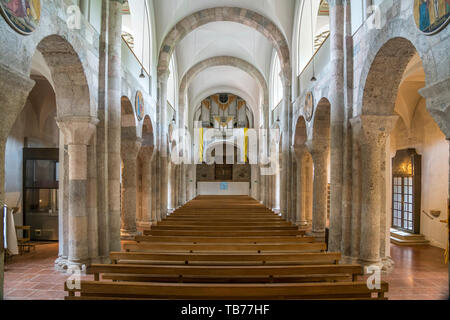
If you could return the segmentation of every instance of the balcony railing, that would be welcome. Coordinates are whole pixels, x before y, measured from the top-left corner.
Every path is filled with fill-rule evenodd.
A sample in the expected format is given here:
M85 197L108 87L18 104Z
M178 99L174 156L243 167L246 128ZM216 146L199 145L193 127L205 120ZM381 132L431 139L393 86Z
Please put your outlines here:
M311 84L311 78L315 75L316 77L327 67L330 60L330 37L329 35L311 58L298 77L299 86L298 91L299 95L301 95L302 91L308 88Z
M144 88L148 88L148 92L151 96L151 76L133 50L122 35L122 68L126 69L131 75L133 75ZM144 79L139 77L142 71L145 77Z

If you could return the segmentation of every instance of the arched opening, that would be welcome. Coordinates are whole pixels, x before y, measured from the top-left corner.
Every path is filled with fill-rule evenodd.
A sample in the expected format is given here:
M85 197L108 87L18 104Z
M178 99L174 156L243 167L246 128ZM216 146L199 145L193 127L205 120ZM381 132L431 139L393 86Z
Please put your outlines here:
M137 201L138 205L137 210L136 222L138 231L141 232L148 230L155 221L153 210L155 205L154 202L153 190L156 188L153 177L156 174L153 172L154 142L154 136L151 118L147 115L143 120L142 133L142 143L137 162Z
M142 145L142 140L138 137L136 119L133 106L130 100L125 96L121 98L121 157L122 161L121 170L121 239L130 239L137 234L136 219L139 209L138 193L139 175L138 155Z
M307 148L306 143L308 141L307 126L304 117L300 117L297 121L294 139L294 146L296 166L295 175L296 193L294 197L296 200L296 213L294 222L303 227L311 226L312 220L312 198L313 182L312 157Z
M92 159L92 139L96 122L92 117L91 98L83 66L72 45L60 36L52 35L42 39L38 44L30 65L30 77L35 83L26 100L25 105L13 120L7 143L5 156L7 173L5 183L7 205L15 211L9 218L16 220L10 226L7 237L12 240L13 224L17 227L19 242L18 249L25 250L39 246L44 246L45 254L56 257L55 266L62 270L73 264L82 268L99 257L96 217L92 212L95 200L95 196L88 199L87 195L95 191L95 187L92 183L87 161L80 161L79 155L84 154L87 159ZM80 188L76 194L70 192L76 183ZM69 219L69 209L71 215L76 218ZM77 229L77 233L68 231ZM43 251L37 250L38 255ZM69 172L76 173L69 176ZM16 254L16 250L10 252Z
M301 5L301 16L299 24L299 36L297 44L298 60L298 73L302 72L304 68L308 65L311 59L329 36L330 32L329 9L328 1L324 0L317 1L309 0L304 0Z
M449 170L448 166L449 148L445 136L426 108L426 101L417 91L425 86L425 74L419 54L415 54L406 67L399 86L394 111L400 118L390 135L388 152L392 167L392 180L387 178L386 190L392 190L392 218L386 220L392 222L392 227L398 230L413 234L423 235L426 241L437 247L446 248L447 233L446 226L437 220L446 220L445 216L448 194L447 186ZM398 159L407 149L411 153L410 158ZM394 234L391 239L393 243L401 244L402 240ZM441 212L442 219L436 219L437 212ZM388 179L394 185L390 188ZM387 197L387 207L390 201Z
M329 224L329 220L330 198L329 194L330 176L330 138L331 130L330 115L331 107L330 103L326 98L322 98L318 103L314 115L312 139L309 146L313 161L313 175L314 179L313 186L313 209L312 232L319 235L324 235L325 229Z
M421 59L413 44L405 38L394 38L385 43L376 55L369 71L364 89L361 121L362 125L362 162L363 174L371 178L362 180L361 243L366 242L368 238L381 239L368 246L361 245L361 260L373 263L382 262L385 268L390 268L391 258L395 260L405 254L405 250L411 255L415 247L403 248L403 244L429 244L441 248L445 248L448 237L446 226L439 221L446 219L447 212L449 159L448 142L436 123L427 110L425 100L418 91L425 86L428 76ZM368 190L375 190L370 198L365 196ZM432 250L440 250L428 246ZM381 155L374 154L377 150Z

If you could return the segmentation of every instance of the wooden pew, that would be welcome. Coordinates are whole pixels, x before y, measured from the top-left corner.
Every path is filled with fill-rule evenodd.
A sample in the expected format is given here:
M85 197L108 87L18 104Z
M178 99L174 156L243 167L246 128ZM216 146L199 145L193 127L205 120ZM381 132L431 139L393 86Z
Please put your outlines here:
M257 253L268 252L318 252L325 251L327 247L325 243L300 243L294 244L290 243L272 244L247 244L225 243L218 243L214 244L204 243L191 244L187 243L153 243L149 242L133 243L131 242L123 244L123 249L128 252L189 252L193 253L202 252L253 252Z
M310 282L333 281L345 280L350 281L357 281L357 276L363 275L363 268L359 265L306 265L284 266L190 266L168 265L134 265L94 264L89 269L89 273L94 275L95 281L99 281L101 274L103 280L125 281L138 282L173 282L206 283L210 282L219 283L235 282L244 283L252 283L256 282L263 283L286 282Z
M299 265L338 264L341 258L341 254L325 252L318 253L263 253L259 254L255 253L224 253L220 254L200 253L166 253L130 252L110 252L110 260L115 264L145 264L149 265L156 264L177 264L210 266L215 265L221 266L234 265Z
M179 236L181 237L167 236L162 237L156 236L137 236L133 239L137 242L150 242L154 243L159 242L163 242L170 243L168 242L179 243L229 243L231 238L227 237L199 237ZM279 237L235 237L231 239L232 243L248 243L259 244L268 243L266 244L275 243L309 243L316 242L316 238L312 237L288 236L285 237L281 236Z
M211 230L207 231L191 230L149 230L144 232L145 235L158 236L189 236L212 237L244 237L251 236L249 237L262 236L297 236L304 235L305 231L298 230L282 231L277 230L261 231L217 231Z
M273 300L328 299L385 299L384 294L388 289L388 285L385 281L381 283L381 288L372 290L368 289L366 282L308 283L296 283L280 284L276 283L264 284L206 284L168 283L123 282L91 281L81 281L81 289L69 289L65 282L65 289L69 295L65 300L102 299L162 299L216 300L220 299L235 300L259 300L266 299Z
M205 230L224 231L266 231L295 231L299 229L297 226L244 226L240 225L232 226L219 226L187 225L155 225L151 227L151 230L196 230L200 231Z

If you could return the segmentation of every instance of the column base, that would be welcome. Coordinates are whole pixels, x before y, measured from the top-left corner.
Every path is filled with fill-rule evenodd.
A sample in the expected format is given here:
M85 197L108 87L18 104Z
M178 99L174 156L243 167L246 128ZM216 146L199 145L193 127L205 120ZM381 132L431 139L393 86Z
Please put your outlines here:
M373 273L373 271L369 272L368 269L368 267L375 267L380 269L381 272L383 265L381 261L382 260L372 261L362 259L358 259L357 263L361 265L362 266L364 271L364 275L371 274Z
M141 221L136 223L138 229L149 229L154 223L155 222L149 221Z
M294 225L301 227L308 227L309 224L308 221L298 221L294 223L296 224Z
M54 267L56 271L62 272L66 272L68 265L68 258L66 257L59 257L55 260L54 265Z
M395 262L394 261L391 257L386 257L381 259L383 260L381 261L383 266L382 268L382 272L387 274L391 273L394 269Z
M129 231L121 230L121 240L134 240L134 237L140 235L140 234L137 230L133 231Z
M306 235L311 237L320 238L325 238L325 231L312 231L314 230L307 232Z

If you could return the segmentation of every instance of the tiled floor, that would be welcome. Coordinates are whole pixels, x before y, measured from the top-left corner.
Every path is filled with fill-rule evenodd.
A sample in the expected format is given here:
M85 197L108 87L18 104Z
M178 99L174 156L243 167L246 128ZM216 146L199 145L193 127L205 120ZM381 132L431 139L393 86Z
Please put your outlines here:
M390 285L388 297L392 300L447 300L449 296L448 287L448 266L443 263L443 250L432 247L400 247L392 244L391 255L395 262L394 270L389 276L382 276L383 280L388 281ZM24 300L34 300L63 299L65 295L63 282L69 277L54 270L54 262L57 256L58 248L57 244L38 245L35 251L23 256L17 256L13 258L12 263L7 264L5 275L5 299ZM93 280L92 276L86 276L82 278Z
M435 247L427 246L419 246L403 247L391 244L391 256L395 263L393 273L381 278L389 282L389 290L388 297L392 300L448 300L449 296L448 265L444 264L444 250Z
M14 256L11 262L8 262L5 267L5 299L10 300L63 300L65 295L64 288L64 283L70 275L62 274L54 269L54 262L57 257L58 251L58 244L46 244L37 246L35 251L19 256ZM93 280L93 276L83 276L82 279L89 279Z

